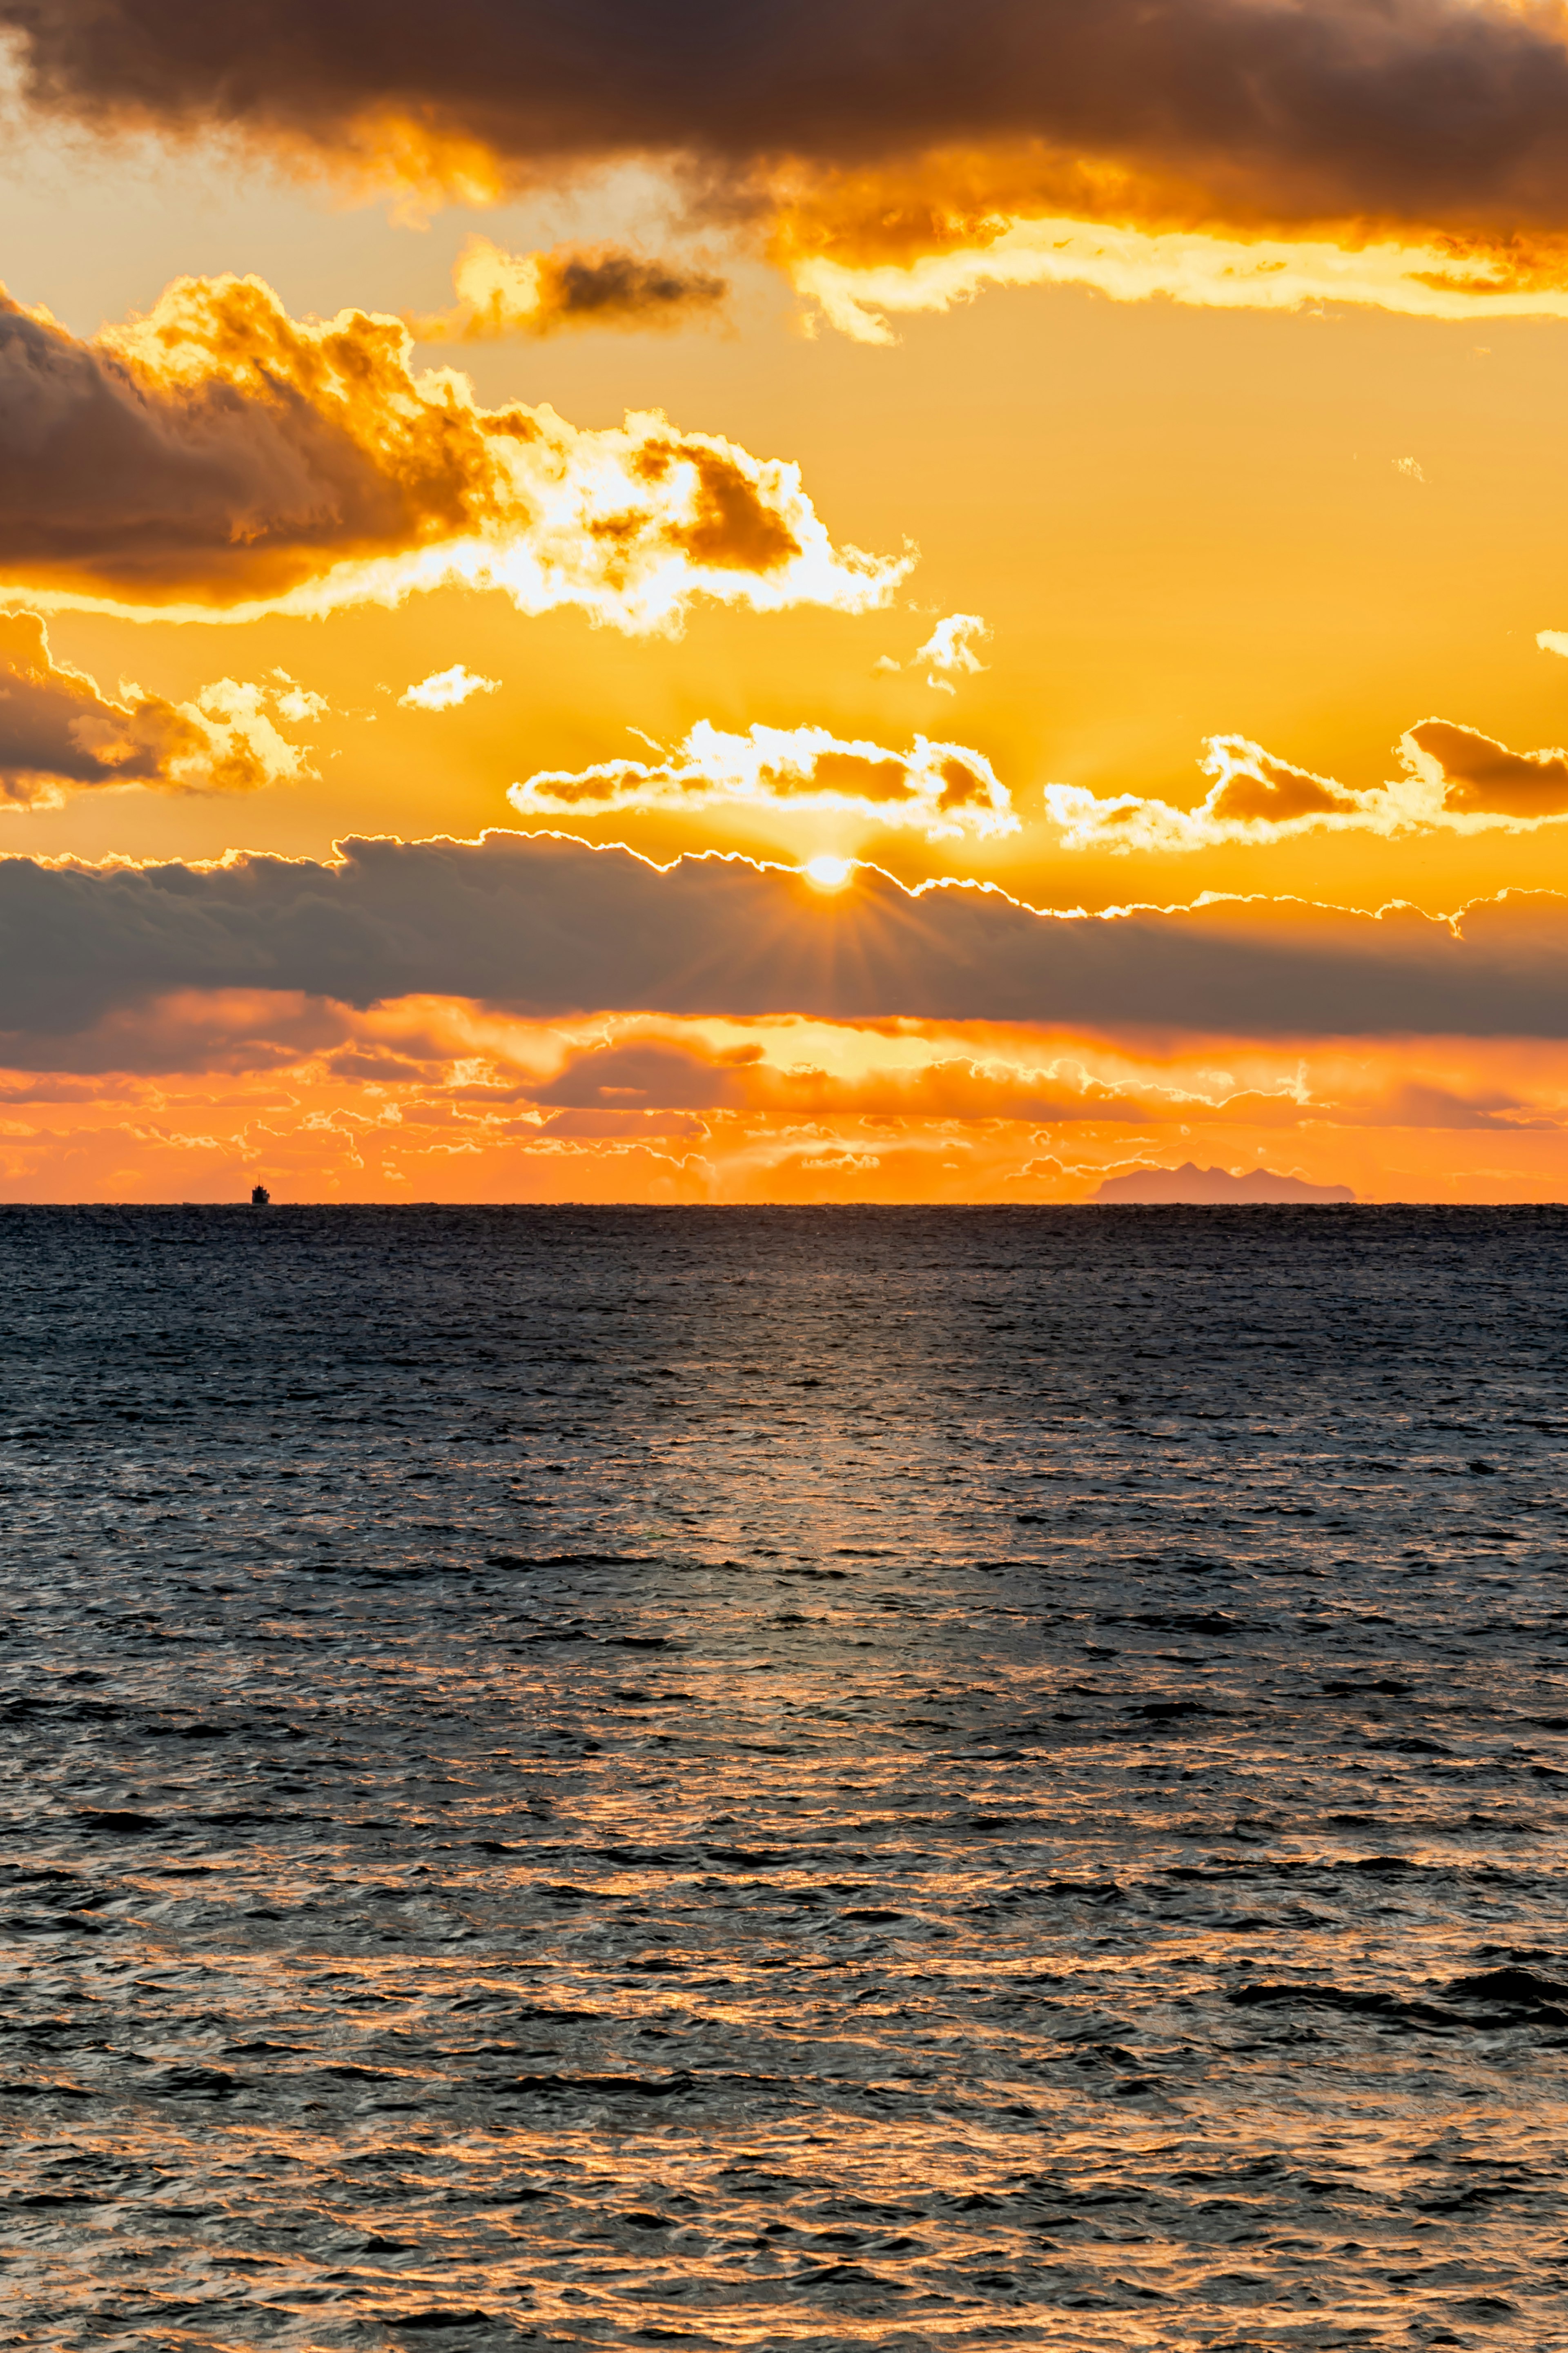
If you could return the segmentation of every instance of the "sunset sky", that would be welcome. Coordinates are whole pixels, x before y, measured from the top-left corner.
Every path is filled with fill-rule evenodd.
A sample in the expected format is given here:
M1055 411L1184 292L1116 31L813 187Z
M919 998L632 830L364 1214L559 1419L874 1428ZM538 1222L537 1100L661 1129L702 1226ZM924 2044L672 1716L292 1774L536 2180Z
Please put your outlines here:
M1568 1197L1568 22L1556 8L1432 0L1276 6L1251 0L860 0L859 6L630 0L0 0L7 58L0 431L0 1200L278 1200L1077 1201L1135 1166L1267 1167L1381 1200L1519 1202Z

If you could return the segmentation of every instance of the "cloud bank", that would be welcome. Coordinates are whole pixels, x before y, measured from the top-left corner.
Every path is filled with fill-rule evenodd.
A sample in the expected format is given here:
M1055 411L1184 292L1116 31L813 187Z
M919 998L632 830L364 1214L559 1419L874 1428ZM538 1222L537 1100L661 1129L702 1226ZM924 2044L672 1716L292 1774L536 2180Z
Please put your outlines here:
M14 807L56 805L72 789L137 785L183 792L242 792L272 783L295 781L310 773L304 753L279 733L266 708L268 701L287 717L318 716L321 704L286 681L281 690L224 679L204 689L194 702L176 704L130 685L120 701L104 695L90 676L54 659L43 618L27 611L0 611L0 798Z
M478 843L351 839L335 864L237 854L213 867L45 864L19 858L0 861L0 1021L8 1034L65 1037L132 1006L183 990L295 990L358 1006L416 995L469 997L541 1018L602 1009L742 1018L786 1012L837 1020L994 1020L1267 1036L1413 1034L1568 1037L1568 900L1520 892L1477 902L1450 923L1397 905L1374 915L1287 901L1228 900L1093 915L1038 913L990 887L942 882L910 891L868 867L839 894L819 894L800 873L710 853L659 869L622 849L595 850L568 838L489 834Z
M668 759L657 765L630 761L605 763L580 772L542 772L510 788L507 797L522 816L604 814L630 809L688 810L721 804L801 812L844 812L885 825L919 827L931 839L996 835L1018 830L1008 793L982 755L965 747L916 736L911 752L897 754L868 741L842 741L820 727L781 730L755 724L744 734L722 732L700 721Z
M571 606L626 630L675 627L698 596L768 610L809 602L856 611L884 601L909 565L834 548L792 465L757 459L720 437L679 432L657 411L628 416L622 428L579 431L547 406L482 406L467 377L449 370L414 371L403 322L351 310L328 322L296 322L259 279L176 280L149 315L87 342L0 295L0 595L127 616L242 620L275 611L309 615L457 583L501 590L525 613Z

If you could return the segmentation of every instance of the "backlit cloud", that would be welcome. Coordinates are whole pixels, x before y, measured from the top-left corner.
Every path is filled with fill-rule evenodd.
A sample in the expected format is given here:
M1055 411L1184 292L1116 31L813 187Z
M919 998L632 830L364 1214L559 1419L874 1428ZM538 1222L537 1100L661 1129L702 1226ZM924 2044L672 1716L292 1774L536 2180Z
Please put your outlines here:
M755 724L744 734L723 733L700 721L664 763L609 762L578 772L542 772L510 788L508 797L521 815L590 815L629 809L688 810L723 803L799 812L842 811L885 825L919 827L931 839L1017 831L1009 795L982 755L963 746L916 737L910 753L894 753L872 742L841 740L819 726L783 730Z
M569 606L627 630L674 627L698 596L768 610L809 602L856 611L884 601L909 565L835 548L790 463L758 459L720 437L679 432L657 411L628 416L621 428L579 431L547 406L482 406L467 377L449 370L413 371L404 323L351 310L328 322L295 322L259 279L176 280L149 315L84 343L50 320L0 297L0 595L130 616L241 620L269 612L312 614L456 583L503 591L526 613Z
M1288 311L1339 301L1370 305L1412 317L1446 321L1568 315L1568 247L1539 242L1523 257L1500 239L1376 235L1354 226L1336 239L1326 234L1221 233L1206 227L1151 227L1080 214L1003 212L943 221L941 205L911 216L907 247L895 259L863 250L854 223L835 218L829 189L807 209L796 204L783 206L772 230L772 251L817 316L855 341L882 344L897 340L890 320L901 314L944 312L990 287L1079 286L1119 301L1165 300L1202 308Z
M0 801L14 807L55 804L74 788L138 785L185 792L240 792L271 783L294 781L310 773L302 749L279 734L267 704L289 718L317 716L324 705L287 681L282 688L222 680L204 689L194 702L177 704L125 684L118 700L104 694L91 677L54 658L42 617L27 611L0 611Z
M1205 900L1187 908L1131 907L1098 915L1038 913L991 887L940 881L911 890L865 866L842 892L818 893L803 874L727 855L684 858L662 870L622 849L595 849L569 838L488 834L480 842L350 840L336 863L235 854L213 867L45 864L0 860L0 1001L12 1033L70 1034L122 1008L193 989L289 990L363 1007L414 995L464 997L541 1018L608 1009L735 1018L787 1012L833 1020L1023 1021L1268 1036L1461 1035L1568 1036L1568 900L1549 892L1507 892L1441 920L1400 904L1375 914L1276 899Z
M1190 809L1131 793L1100 797L1083 788L1051 784L1043 790L1046 807L1067 849L1185 852L1226 843L1269 844L1317 831L1364 831L1386 837L1439 829L1467 833L1503 828L1519 831L1568 813L1568 753L1556 749L1518 754L1477 731L1433 717L1408 730L1398 745L1401 771L1384 786L1355 790L1281 760L1243 736L1208 738L1199 766L1215 781L1202 801Z
M1519 754L1479 733L1433 718L1410 730L1405 741L1426 779L1441 785L1444 812L1452 815L1529 821L1568 814L1568 754L1560 748Z
M478 693L494 693L500 690L500 681L470 672L460 662L441 672L433 673L416 684L411 684L398 699L401 706L435 712L458 707Z
M784 242L796 258L851 270L931 257L957 259L972 275L921 289L924 308L1021 267L997 246L1036 231L1194 233L1218 242L1302 236L1311 248L1296 301L1331 292L1336 252L1352 263L1338 290L1417 309L1425 280L1434 302L1553 307L1565 279L1553 240L1568 224L1568 62L1558 13L1536 0L1321 0L1312 6L1259 6L1254 1L984 0L963 10L904 0L714 11L701 0L652 9L634 0L586 11L571 0L455 0L440 10L392 0L371 20L311 0L258 0L243 10L214 10L205 0L0 0L36 106L100 127L153 124L176 134L218 130L365 182L477 200L632 155L673 160L732 214L746 203L787 217ZM1265 289L1270 259L1229 289L1214 257L1142 256L1175 292L1206 276L1215 300L1289 300ZM1076 255L1080 283L1096 259Z
M980 616L959 613L939 621L926 641L918 649L914 660L930 665L927 684L949 692L954 691L950 682L951 674L978 674L985 669L973 648L991 635L988 626Z
M729 293L727 281L710 272L611 245L565 246L519 255L510 254L487 238L475 237L459 258L453 273L457 304L447 311L409 320L411 330L418 340L483 341L517 334L545 336L571 327L669 328L716 311Z

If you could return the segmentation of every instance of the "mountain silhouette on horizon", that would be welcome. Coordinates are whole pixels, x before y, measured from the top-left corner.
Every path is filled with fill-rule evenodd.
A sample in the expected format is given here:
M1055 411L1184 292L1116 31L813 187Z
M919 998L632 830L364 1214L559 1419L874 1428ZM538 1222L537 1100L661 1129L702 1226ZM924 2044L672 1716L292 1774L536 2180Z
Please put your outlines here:
M1202 1168L1189 1161L1175 1168L1147 1166L1105 1180L1092 1198L1099 1203L1216 1205L1225 1204L1354 1203L1357 1196L1345 1185L1317 1185L1260 1167L1238 1176L1221 1167Z

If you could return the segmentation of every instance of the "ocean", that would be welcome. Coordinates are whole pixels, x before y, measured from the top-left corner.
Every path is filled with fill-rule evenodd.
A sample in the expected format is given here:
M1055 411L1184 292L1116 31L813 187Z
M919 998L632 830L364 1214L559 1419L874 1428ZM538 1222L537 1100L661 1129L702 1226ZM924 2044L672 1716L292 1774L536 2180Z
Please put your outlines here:
M1568 1212L1548 1208L626 1209L1 1208L0 1499L4 1540L0 2346L218 2353L239 2348L1567 2348L1568 1960L1563 1833L1568 1793Z

